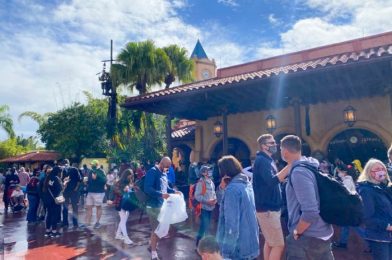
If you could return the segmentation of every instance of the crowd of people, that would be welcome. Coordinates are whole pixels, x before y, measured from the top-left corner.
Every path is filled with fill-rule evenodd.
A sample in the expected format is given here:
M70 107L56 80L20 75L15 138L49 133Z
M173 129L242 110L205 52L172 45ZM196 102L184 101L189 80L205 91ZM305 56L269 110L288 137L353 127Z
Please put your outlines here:
M234 156L228 155L219 159L216 165L206 164L191 164L188 179L191 186L190 202L193 216L199 219L199 225L195 240L195 246L202 259L256 259L261 253L264 260L287 259L334 259L332 247L347 248L349 231L354 230L364 240L374 259L392 259L392 183L390 179L392 172L392 147L387 151L389 162L385 163L376 159L370 159L363 168L359 159L347 164L338 159L332 164L326 161L303 156L301 139L293 135L285 136L278 145L271 134L263 134L257 140L259 150L252 166L244 169L241 164ZM129 245L134 244L127 231L127 220L134 207L126 200L138 192L145 194L145 199L135 204L147 212L151 228L150 244L151 259L158 259L158 244L161 237L157 233L160 224L158 219L163 203L173 194L182 194L176 187L172 163L169 157L164 157L146 172L143 168L126 166L112 169L106 174L97 160L92 161L90 169L85 165L80 169L70 165L67 159L54 166L46 165L40 170L36 169L30 172L22 167L18 170L13 168L0 180L4 187L4 197L5 209L21 210L28 205L27 220L31 225L45 218L46 224L46 237L61 237L60 227L68 228L68 210L72 207L72 223L74 228L92 228L99 229L103 202L114 206L119 215L118 227L113 237ZM319 188L317 178L310 168L315 168L337 180L345 187L350 194L359 194L363 204L363 223L359 226L340 226L340 235L338 241L332 242L335 226L321 217ZM215 209L218 209L216 235L211 229ZM274 155L278 152L280 146L280 156L286 165L282 167L276 163ZM81 221L78 214L80 205L86 208L85 220ZM264 245L260 248L260 235L264 236ZM92 224L94 207L97 210ZM287 226L288 234L282 226Z

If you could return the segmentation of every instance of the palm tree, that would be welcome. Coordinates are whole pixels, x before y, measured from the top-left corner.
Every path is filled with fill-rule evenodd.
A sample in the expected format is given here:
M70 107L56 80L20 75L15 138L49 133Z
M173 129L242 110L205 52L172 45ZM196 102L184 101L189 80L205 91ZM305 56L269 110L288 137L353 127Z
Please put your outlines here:
M190 59L185 48L181 48L176 45L171 45L163 48L163 49L170 60L170 65L164 80L166 89L170 87L170 85L174 82L177 77L180 82L187 83L193 81L193 77L192 73L194 65L193 59Z
M6 105L0 105L0 126L8 135L8 136L12 138L16 136L15 135L13 128L13 121L11 115L7 112L9 111L9 107Z
M48 113L40 114L36 112L32 111L26 111L24 112L18 116L18 121L20 121L24 118L27 117L31 119L37 123L40 126L47 121L48 117L53 113Z
M140 94L145 94L150 90L152 85L161 84L164 80L164 78L170 66L170 62L169 58L163 50L156 47L153 41L150 40L142 42L129 42L126 46L120 53L117 58L118 64L113 64L111 68L111 72L113 83L116 87L122 85L129 87L132 91L135 87Z
M163 48L170 60L170 66L168 70L164 80L166 89L170 88L170 85L174 82L176 78L184 83L189 82L193 80L192 71L193 71L194 63L192 59L190 59L185 48L181 48L176 45L171 45ZM166 132L167 152L170 157L172 156L171 133L172 129L171 128L172 115L167 115L166 120Z

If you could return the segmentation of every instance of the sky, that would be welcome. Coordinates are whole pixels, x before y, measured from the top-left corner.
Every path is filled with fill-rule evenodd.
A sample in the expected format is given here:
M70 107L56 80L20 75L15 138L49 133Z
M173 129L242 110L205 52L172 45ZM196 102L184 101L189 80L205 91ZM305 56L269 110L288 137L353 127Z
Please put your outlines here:
M36 135L38 125L27 117L18 122L18 116L25 111L32 111L40 113L53 112L68 106L74 102L85 102L83 91L88 91L96 97L102 97L97 74L102 70L102 60L110 58L110 39L114 42L114 57L118 54L127 42L151 39L160 47L176 44L187 49L191 53L199 38L208 56L215 59L218 68L234 65L278 55L380 33L392 30L392 0L65 0L0 0L0 101L0 105L7 104L13 117L16 134L27 137ZM0 141L7 138L5 132L0 129Z

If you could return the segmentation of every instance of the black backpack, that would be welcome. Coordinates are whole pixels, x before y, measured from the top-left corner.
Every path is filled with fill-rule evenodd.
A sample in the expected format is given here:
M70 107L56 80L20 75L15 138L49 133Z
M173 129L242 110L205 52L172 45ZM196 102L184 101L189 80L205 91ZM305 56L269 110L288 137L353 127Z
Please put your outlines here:
M342 226L358 226L362 223L363 217L363 204L360 195L356 193L352 194L345 188L343 184L334 179L328 175L321 172L315 167L305 164L300 163L292 168L289 177L290 178L292 173L295 168L300 167L306 168L312 172L316 178L320 200L320 216L326 223ZM291 180L290 180L291 187L292 185Z
M135 182L135 188L134 186L135 195L137 199L138 200L140 205L138 206L142 207L146 204L148 197L148 196L144 191L145 174L144 176Z

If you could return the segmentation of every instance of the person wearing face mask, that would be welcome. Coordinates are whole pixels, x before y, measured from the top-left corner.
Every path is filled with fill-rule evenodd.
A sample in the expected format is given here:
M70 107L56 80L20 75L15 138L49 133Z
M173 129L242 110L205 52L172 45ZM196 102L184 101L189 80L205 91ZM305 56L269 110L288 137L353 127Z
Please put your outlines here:
M380 160L374 159L370 159L366 164L358 180L359 184L359 193L363 199L364 208L365 238L368 242L372 252L373 259L377 260L382 259L392 259L392 195L390 191L391 183L385 165Z
M356 187L353 179L348 173L350 165L348 167L344 164L339 164L336 168L336 169L338 176L347 190L351 193L356 193ZM349 226L343 226L341 228L339 240L338 242L333 242L334 247L346 249L349 237L350 228ZM362 227L358 226L359 227L351 227L361 238L364 238L364 231Z
M200 240L208 233L211 220L211 214L215 207L217 200L215 190L215 186L212 180L212 169L205 165L200 167L200 173L201 177L196 185L195 195L195 199L201 203L201 207L200 224L198 233L196 239L196 246L198 246Z
M255 202L257 213L257 218L265 240L263 251L263 255L265 260L281 259L284 248L284 241L280 218L281 217L282 197L280 183L285 181L289 171L288 167L283 168L279 173L277 167L272 157L277 151L277 145L273 136L269 134L262 134L257 140L260 150L257 154L253 169L253 178L252 180L255 198Z

